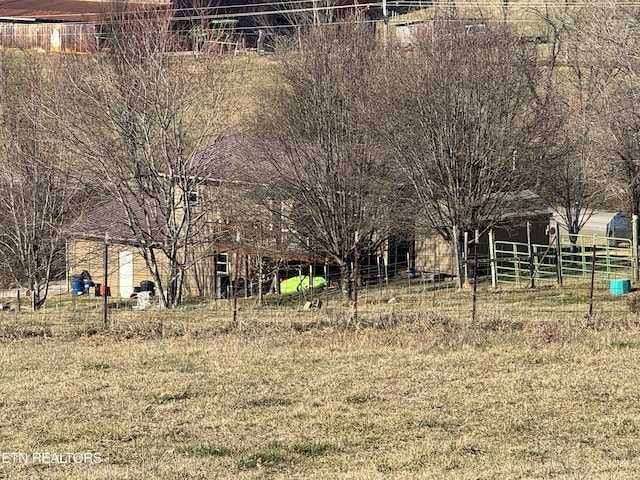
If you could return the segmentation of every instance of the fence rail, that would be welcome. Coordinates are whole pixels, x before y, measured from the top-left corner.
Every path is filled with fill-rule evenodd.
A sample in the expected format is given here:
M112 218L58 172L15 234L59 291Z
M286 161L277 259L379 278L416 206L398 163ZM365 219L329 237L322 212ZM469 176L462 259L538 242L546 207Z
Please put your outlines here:
M561 234L555 244L545 245L500 241L494 242L495 258L488 260L495 264L495 284L527 284L531 286L553 283L561 283L565 279L581 279L588 278L592 272L597 280L609 280L619 278L634 278L637 261L633 246L623 239L582 235L574 236L574 243L567 234Z

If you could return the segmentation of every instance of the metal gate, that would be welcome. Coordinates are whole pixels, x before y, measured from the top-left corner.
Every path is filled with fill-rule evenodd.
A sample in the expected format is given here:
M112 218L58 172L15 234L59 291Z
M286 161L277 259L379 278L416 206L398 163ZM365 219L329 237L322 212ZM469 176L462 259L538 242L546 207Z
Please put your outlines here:
M568 234L561 233L552 245L544 245L499 241L494 242L493 276L495 284L515 284L523 286L534 286L543 284L560 283L568 279L582 279L589 278L592 270L598 280L608 280L614 278L634 278L634 258L632 245L627 241L605 237L582 235L574 236L574 243Z

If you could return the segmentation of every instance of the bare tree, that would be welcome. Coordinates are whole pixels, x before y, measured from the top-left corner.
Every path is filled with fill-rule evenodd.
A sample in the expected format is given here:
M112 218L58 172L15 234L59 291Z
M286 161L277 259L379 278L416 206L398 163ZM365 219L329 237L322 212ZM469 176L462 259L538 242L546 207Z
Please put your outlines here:
M575 245L577 237L582 229L595 212L603 203L604 196L597 181L597 167L600 162L601 151L591 136L591 131L588 124L589 120L583 117L582 124L577 116L572 118L576 123L571 122L567 128L561 128L557 138L561 149L556 155L549 156L538 164L539 192L558 214L559 222L567 231L571 242Z
M638 38L640 31L637 20L640 16L640 9L631 7L627 17L619 19L619 28L625 31L624 37L612 36L619 31L609 32L613 35L603 41L603 47L608 49L615 57L615 65L609 64L609 70L614 69L610 79L602 89L603 116L607 130L605 148L612 153L601 166L606 175L603 180L607 189L615 196L623 199L622 208L632 214L640 214L640 60L640 42Z
M340 266L342 290L346 297L350 295L353 278L352 264L357 260L357 252L375 249L387 238L397 196L390 185L394 177L368 128L369 116L377 99L373 94L381 52L368 24L355 20L339 25L319 25L311 28L302 40L302 53L295 42L290 50L279 51L277 75L263 98L261 124L265 154L258 165L269 180L269 201L274 215L284 219L284 226L298 241L299 245L322 257L327 257Z
M640 206L640 124L637 119L640 112L638 81L640 72L638 60L640 51L638 21L640 10L637 6L623 5L618 2L592 0L556 10L550 9L547 18L562 34L563 45L559 48L560 58L564 59L567 68L563 70L567 74L561 79L573 89L572 102L575 111L584 113L590 142L602 151L597 167L590 170L589 176L600 183L601 191L616 199L622 198L622 208L631 213L638 213Z
M3 269L9 273L13 281L31 292L33 309L38 309L46 300L51 280L64 274L65 228L77 215L86 197L71 167L72 162L65 155L59 139L55 135L55 126L46 113L50 75L46 57L4 52L0 56L0 188L2 192L0 199L0 256Z
M487 27L474 33L452 27L446 34L440 32L410 55L399 54L392 63L393 74L381 95L392 100L384 108L378 127L379 135L390 149L390 153L413 184L417 207L428 223L458 253L458 277L460 285L464 276L462 256L467 247L463 240L463 232L488 229L499 222L503 211L508 205L511 192L525 188L533 182L527 165L542 154L542 140L553 123L548 106L550 99L544 92L545 75L538 61L534 44L522 43L506 32Z
M171 308L181 302L185 271L193 260L192 250L196 242L213 241L207 220L215 202L200 193L208 178L216 177L215 166L199 153L220 138L227 125L227 116L232 109L223 102L232 71L219 57L201 52L197 55L173 53L180 40L172 29L172 12L163 10L145 11L137 9L134 4L124 4L122 11L113 12L104 19L108 34L101 53L97 52L88 56L67 57L60 86L71 100L58 109L57 114L70 136L70 146L85 158L87 176L104 192L119 203L126 223L158 287L162 304Z
M598 207L605 203L607 188L601 188L611 181L608 177L612 169L606 165L607 151L606 93L610 84L619 72L619 68L596 38L607 30L613 31L608 13L612 6L597 2L576 5L567 3L547 3L532 11L547 24L548 40L546 55L550 58L549 85L556 93L564 98L562 110L558 112L564 120L555 137L556 155L539 164L540 170L538 174L541 192L559 215L560 221L574 243L583 227Z

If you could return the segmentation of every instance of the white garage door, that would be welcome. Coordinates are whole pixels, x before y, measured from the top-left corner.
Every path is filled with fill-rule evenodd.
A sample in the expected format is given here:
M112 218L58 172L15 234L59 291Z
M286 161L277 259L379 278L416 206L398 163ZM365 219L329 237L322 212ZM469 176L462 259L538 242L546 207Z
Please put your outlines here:
M119 254L119 296L123 298L129 298L132 293L134 288L133 283L133 253L128 251L121 251Z

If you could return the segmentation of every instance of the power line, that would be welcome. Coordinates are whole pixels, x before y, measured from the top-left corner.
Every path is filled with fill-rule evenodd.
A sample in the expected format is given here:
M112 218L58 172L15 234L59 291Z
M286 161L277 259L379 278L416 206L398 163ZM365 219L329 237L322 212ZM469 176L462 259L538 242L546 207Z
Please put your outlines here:
M242 25L230 29L240 34L260 28L268 28L272 30L286 29L313 24L314 15L323 14L321 25L340 25L346 22L330 17L329 13L341 13L352 9L367 10L374 8L382 8L382 2L375 2L359 4L327 5L310 5L308 1L304 2L293 0L278 2L260 2L212 7L164 8L162 4L155 8L132 8L131 14L141 16L132 20L121 18L117 20L125 24L144 21L144 15L154 12L159 12L172 15L171 21L191 21L240 20L246 18L265 18L279 16L298 21L288 21L286 25L274 25L267 22L263 25L257 24L252 26ZM526 2L510 3L508 10L514 12L530 9L531 18L494 18L493 20L513 24L528 24L538 19L534 12L542 8L576 8L589 7L607 10L621 8L633 8L640 7L640 1L611 3L607 5L586 1L578 1L571 3L559 2ZM426 8L423 1L405 1L387 2L388 8L409 8L422 9L425 14L422 18L412 18L405 21L431 20L440 22L457 21L464 21L465 17L449 18L435 16L439 6L430 6ZM487 8L500 9L500 4L496 2L458 1L453 3L458 9L471 8ZM368 17L361 21L365 23L377 23L382 19ZM110 15L118 15L125 12L107 12L102 21L108 21ZM310 21L301 24L300 19L306 16ZM68 18L70 14L60 14L60 18ZM56 15L47 15L48 20L54 19ZM94 24L97 22L77 22L83 24ZM217 13L204 13L212 10ZM488 15L487 22L492 19ZM198 10L204 12L198 15ZM186 13L189 15L177 15Z
M157 7L149 7L149 3L144 4L146 8L133 7L132 12L148 13L156 11L161 11L174 14L177 18L212 18L239 17L272 14L281 14L308 13L326 11L336 11L357 8L363 9L378 8L382 11L383 5L382 1L333 5L310 5L309 1L288 0L284 1L270 1L218 6L197 6L181 8L164 8L168 4L153 4ZM620 2L615 2L604 4L600 2L582 1L568 2L564 1L542 2L534 2L528 1L508 4L507 11L527 9L553 8L572 9L587 7L596 7L600 9L636 8L640 7L640 1ZM425 5L426 1L416 0L400 0L387 2L389 9L400 8L411 8L429 10L434 10L444 7L439 5ZM502 8L501 3L488 1L478 2L468 1L455 1L451 3L456 9ZM75 16L80 20L89 13L74 13L47 14L45 19L67 18ZM224 11L224 13L197 15L198 10L203 11ZM195 12L195 16L181 17L176 14L190 11ZM94 14L107 14L115 12L94 12ZM268 7L273 7L273 10L264 10ZM0 2L0 10L4 4ZM26 20L33 17L25 16Z

